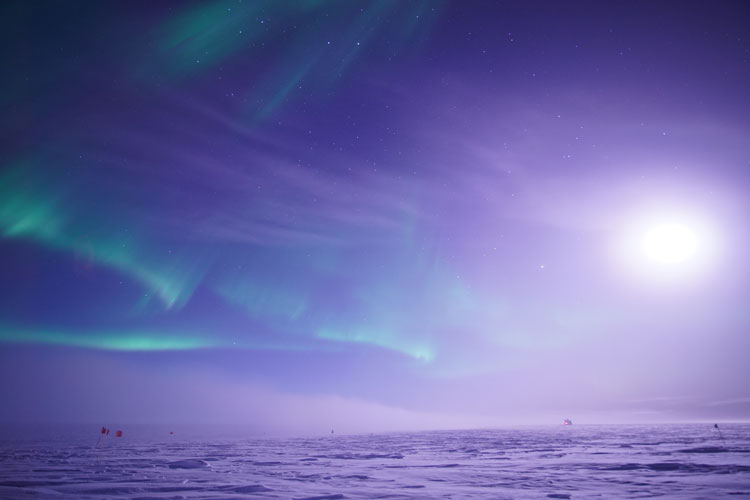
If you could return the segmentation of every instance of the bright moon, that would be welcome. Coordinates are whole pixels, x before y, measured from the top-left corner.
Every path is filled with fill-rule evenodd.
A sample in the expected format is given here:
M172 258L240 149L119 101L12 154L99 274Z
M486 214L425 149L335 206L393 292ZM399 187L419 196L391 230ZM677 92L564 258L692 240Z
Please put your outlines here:
M699 213L694 210L677 206L666 209L655 204L634 212L630 212L623 217L620 230L612 242L613 253L617 260L617 268L629 282L640 285L682 286L703 276L717 263L721 246L721 236L715 221L707 217L705 213Z
M672 223L670 224L662 224L651 228L645 232L642 238L641 245L642 250L647 258L658 263L670 264L681 263L690 260L695 254L697 243L696 234L688 227L681 224Z

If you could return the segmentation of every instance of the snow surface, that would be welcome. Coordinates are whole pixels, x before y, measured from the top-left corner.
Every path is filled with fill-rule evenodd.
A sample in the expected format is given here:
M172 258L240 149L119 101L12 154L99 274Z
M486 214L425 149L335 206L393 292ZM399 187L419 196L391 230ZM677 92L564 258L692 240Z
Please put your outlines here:
M592 499L597 498L750 498L750 424L721 425L726 446L712 425L687 425L623 426L576 425L489 430L447 431L279 439L235 437L219 439L155 430L144 432L123 426L124 437L103 439L97 446L99 427L93 426L74 433L58 432L5 434L0 445L0 499L219 499L264 498L305 499L394 498Z

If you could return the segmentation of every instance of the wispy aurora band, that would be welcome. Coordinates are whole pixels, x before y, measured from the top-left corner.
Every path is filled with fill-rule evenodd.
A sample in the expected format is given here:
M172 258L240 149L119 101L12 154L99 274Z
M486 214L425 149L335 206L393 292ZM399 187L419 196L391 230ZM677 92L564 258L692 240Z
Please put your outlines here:
M59 200L52 196L43 196L37 193L22 178L27 169L19 168L0 177L0 227L4 238L33 240L55 250L71 253L82 252L92 257L97 263L131 275L159 297L166 308L183 307L201 279L185 273L177 277L156 272L157 266L151 268L139 264L132 239L109 241L105 236L86 231L85 239L71 236L84 230L76 230L76 222ZM57 344L98 349L121 350L180 350L219 347L231 347L235 344L202 338L178 337L167 337L157 332L79 334L57 330L31 330L0 326L0 341ZM216 289L225 300L244 308L251 317L277 317L286 318L282 325L300 318L307 306L304 298L266 287L244 283L235 279ZM338 342L366 343L406 354L421 361L431 361L434 355L431 349L376 330L359 328L349 329L343 325L337 328L319 327L314 335L318 338ZM259 348L276 348L271 345ZM297 331L305 328L296 326Z
M344 1L314 0L291 3L272 0L258 0L251 2L218 2L185 7L160 25L154 34L159 41L156 52L136 69L135 73L144 77L156 69L167 72L175 78L186 78L206 71L241 53L250 58L262 60L264 56L260 48L267 42L279 43L283 50L283 64L272 61L259 72L260 77L241 92L250 96L247 112L256 126L261 124L287 103L294 91L300 87L322 89L327 93L344 76L373 39L387 36L394 51L410 50L419 45L436 21L445 4L442 0L420 0L412 2L382 1L359 4ZM269 38L268 25L285 27L283 38ZM320 32L334 33L333 39L323 44ZM385 18L393 19L392 23L382 23Z
M167 337L162 333L143 331L128 332L112 331L98 331L87 334L74 333L60 329L38 330L32 330L0 325L0 342L13 343L30 343L56 345L94 349L120 351L155 351L188 350L227 347L226 343L214 341L210 339L179 335Z
M168 309L178 309L186 304L210 267L211 260L196 262L195 255L178 253L167 258L158 257L148 239L136 233L137 225L130 224L127 232L113 230L118 225L109 220L96 220L85 210L77 210L71 193L60 192L61 187L21 181L29 175L41 178L43 166L17 168L0 180L0 186L4 199L0 204L0 230L5 238L32 240L53 249L86 256L99 264L133 276ZM251 97L247 101L264 103L251 113L255 124L259 125L288 101L289 94L304 79L306 88L313 86L330 90L330 77L340 78L378 30L388 30L392 50L400 50L422 37L435 21L441 2L420 2L405 4L394 2L375 2L361 9L340 1L337 16L317 16L315 23L302 25L282 40L275 40L289 59L297 62L278 66L273 61L260 63L271 65L259 74L268 74L243 92ZM268 18L277 26L281 23L295 24L297 19L309 20L311 15L326 11L331 7L331 2L313 1L290 6L271 1L248 2L224 2L183 8L158 26L154 34L160 41L157 52L151 52L133 72L135 79L155 68L179 78L199 74L213 68L238 52L252 53L252 42L269 38L263 21ZM243 292L242 287L259 288L255 283L227 286L223 279L212 285L215 292L254 315L275 315L277 310L287 306L268 306L267 293ZM342 21L354 10L357 21L332 38L332 44L320 43L320 30L332 26L340 27ZM291 304L292 312L280 311L281 316L297 316L306 305L299 306L299 294L271 291L275 298ZM395 16L398 22L386 25L379 22L383 16ZM89 211L97 207L89 205Z
M179 307L186 303L199 281L199 277L186 274L158 272L170 266L143 264L144 258L132 236L115 238L102 228L87 228L81 227L91 221L82 221L71 213L64 204L61 196L46 192L26 179L32 171L24 166L12 169L0 178L0 228L3 237L32 240L53 249L67 252L84 254L101 264L133 276L161 299L166 308Z
M364 343L397 351L402 352L417 360L425 362L433 361L435 356L434 350L426 344L421 344L405 339L399 339L398 336L385 331L363 328L358 330L347 330L337 331L330 329L322 329L317 332L317 337L322 339L343 342Z

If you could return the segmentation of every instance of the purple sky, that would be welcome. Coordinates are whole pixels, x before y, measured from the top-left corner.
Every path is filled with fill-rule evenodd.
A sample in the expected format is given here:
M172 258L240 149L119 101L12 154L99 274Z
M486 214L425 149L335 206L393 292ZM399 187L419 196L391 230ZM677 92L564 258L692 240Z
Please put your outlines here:
M750 414L750 265L750 140L750 8L746 2L631 2L243 1L222 2L3 3L0 142L0 421L240 423L272 431L365 431L532 423L697 420L746 420Z

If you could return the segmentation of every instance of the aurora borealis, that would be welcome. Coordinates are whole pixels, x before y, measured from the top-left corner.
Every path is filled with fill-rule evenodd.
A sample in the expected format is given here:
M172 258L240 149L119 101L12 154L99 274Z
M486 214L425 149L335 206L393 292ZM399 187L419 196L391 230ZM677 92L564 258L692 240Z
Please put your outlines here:
M749 227L750 41L746 3L596 2L306 1L232 0L215 2L100 3L6 2L3 6L0 190L0 391L2 421L84 421L101 418L141 421L224 421L307 429L326 427L334 414L352 416L352 430L506 422L548 422L580 415L591 421L746 418L750 407ZM638 238L660 220L695 231L696 249L685 262L650 262L640 254ZM304 422L293 412L314 405L316 418ZM105 391L88 379L110 380Z

